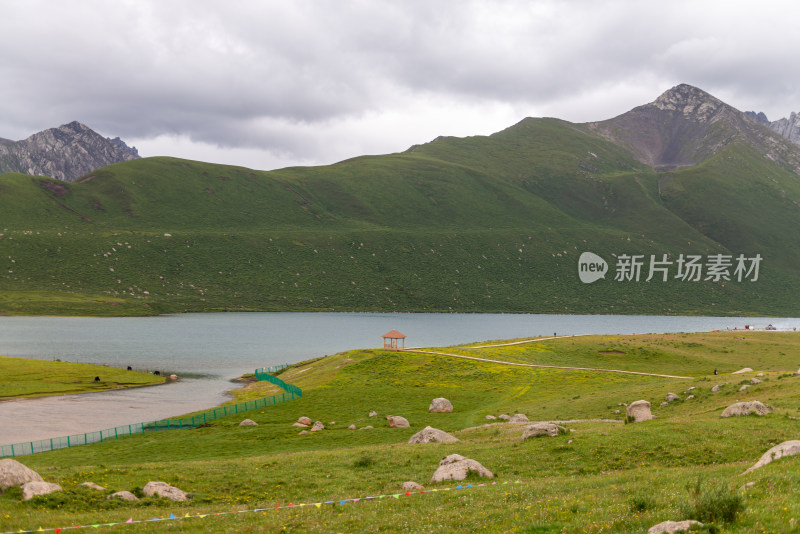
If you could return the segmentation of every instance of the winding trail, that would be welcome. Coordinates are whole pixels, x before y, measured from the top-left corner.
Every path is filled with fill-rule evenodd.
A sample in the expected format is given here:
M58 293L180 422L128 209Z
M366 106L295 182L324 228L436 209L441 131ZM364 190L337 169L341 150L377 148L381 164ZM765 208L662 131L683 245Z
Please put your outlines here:
M664 378L691 380L692 377L632 371L612 369L577 367L537 364L530 364L497 360L435 351L426 350L421 348L399 349L404 352L438 355L506 365L536 368L544 368L587 371L617 373ZM499 347L532 343L549 340L567 338L576 336L557 336L553 337L539 338L534 339L489 345L483 345L467 347L463 347L463 349L475 349Z

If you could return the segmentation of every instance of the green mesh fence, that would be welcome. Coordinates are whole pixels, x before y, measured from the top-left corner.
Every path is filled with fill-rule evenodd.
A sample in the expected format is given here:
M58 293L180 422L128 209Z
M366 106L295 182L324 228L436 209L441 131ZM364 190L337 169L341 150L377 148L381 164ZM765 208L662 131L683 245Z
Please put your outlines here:
M285 393L250 401L215 408L190 417L175 419L168 419L120 426L109 429L81 434L13 444L9 445L0 445L0 458L20 456L59 449L101 442L141 433L168 430L174 430L195 428L220 418L245 412L273 405L297 398L302 397L302 390L296 386L288 384L276 377L259 371L265 371L259 368L255 373L258 380L268 380L284 389ZM281 368L287 366L275 366Z

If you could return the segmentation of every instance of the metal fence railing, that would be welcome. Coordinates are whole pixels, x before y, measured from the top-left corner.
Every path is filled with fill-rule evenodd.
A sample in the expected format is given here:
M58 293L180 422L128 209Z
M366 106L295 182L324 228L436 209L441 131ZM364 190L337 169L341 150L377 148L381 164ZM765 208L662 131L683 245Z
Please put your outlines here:
M174 430L195 428L220 418L280 403L297 398L302 397L302 391L299 387L289 384L278 378L263 372L264 368L256 370L255 376L259 380L267 380L280 387L286 391L277 395L215 408L190 417L174 419L168 419L120 426L109 429L81 434L5 445L0 445L0 458L20 456L101 442L141 433L168 430ZM275 367L285 368L287 365Z

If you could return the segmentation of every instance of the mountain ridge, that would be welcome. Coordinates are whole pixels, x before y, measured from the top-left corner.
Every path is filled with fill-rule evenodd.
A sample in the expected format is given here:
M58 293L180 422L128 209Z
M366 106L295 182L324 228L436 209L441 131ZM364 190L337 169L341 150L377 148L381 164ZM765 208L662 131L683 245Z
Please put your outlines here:
M399 311L653 314L796 315L800 308L793 296L800 287L800 177L791 162L800 159L800 148L751 118L696 88L677 86L652 103L602 123L573 124L563 120L527 118L493 135L462 138L442 137L396 154L357 157L332 165L263 171L170 158L147 158L117 163L94 171L71 183L21 175L0 175L0 313L140 314L224 310L302 311ZM727 279L684 281L675 275L679 257L735 257L764 258L758 281ZM635 280L619 278L616 263L619 257L664 258L672 270L664 279L648 280L647 263ZM610 262L606 278L587 285L577 276L579 256L589 250Z
M135 147L129 147L119 138L104 138L82 123L73 120L73 122L38 132L21 141L15 141L0 139L0 172L18 172L31 175L47 176L68 182L73 181L95 170L117 162L134 160L140 157Z

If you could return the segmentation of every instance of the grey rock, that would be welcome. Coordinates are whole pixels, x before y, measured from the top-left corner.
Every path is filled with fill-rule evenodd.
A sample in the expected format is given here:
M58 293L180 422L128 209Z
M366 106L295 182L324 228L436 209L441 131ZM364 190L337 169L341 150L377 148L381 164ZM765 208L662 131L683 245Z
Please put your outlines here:
M258 424L254 421L250 419L246 419L239 423L239 426L258 426Z
M741 374L746 373L753 372L753 369L748 367L741 369L732 373L733 374Z
M421 491L425 489L424 487L417 483L413 481L405 481L401 486L402 490L409 492L412 491Z
M728 407L722 412L721 417L745 416L752 414L762 416L770 413L772 411L769 407L758 401L752 401L748 402L738 402Z
M310 432L306 430L305 430L298 432L298 435L306 435L310 434Z
M27 501L36 496L46 495L57 491L61 491L62 487L56 484L42 481L29 481L22 485L22 492L23 500Z
M694 399L695 397L695 395L688 395L686 398L686 400Z
M408 420L401 416L387 416L386 418L389 422L389 428L409 428L410 426Z
M430 426L427 427L413 435L408 441L408 444L433 443L449 443L458 442L458 439L448 433Z
M370 425L368 425L364 427L361 428L364 429L373 429L374 427Z
M83 124L75 122L39 132L21 141L0 140L0 173L9 172L18 172L31 175L47 176L68 182L73 181L97 169L115 163L139 158L137 150L129 147L118 138L112 139L104 138ZM43 180L40 185L57 196L64 196L69 187Z
M348 425L348 430L356 430L356 425L352 424L349 427Z
M712 387L711 391L716 393L717 392L726 384L719 384Z
M751 472L772 462L781 458L800 454L800 440L792 440L790 441L786 441L771 448L765 453L762 456L753 466L746 470L743 474Z
M641 422L651 420L653 419L650 402L643 400L639 400L630 404L626 409L626 419L631 422Z
M485 418L487 420L496 420L497 418L496 416L492 415L486 415Z
M761 372L756 375L758 377L764 377L765 375L765 373Z
M44 481L39 474L17 461L12 459L4 459L0 461L0 490L10 487L21 485L27 482L38 481Z
M665 401L663 401L660 403L660 407L665 407L669 405L669 402Z
M749 381L752 382L750 383L754 385L762 383L762 380L761 380L757 378L753 378Z
M749 385L745 384L740 387L738 391L743 391L749 388Z
M174 501L181 502L188 500L187 494L181 490L164 482L156 481L150 481L145 486L142 491L143 494L148 497L154 495Z
M524 431L522 437L522 442L532 437L547 436L554 437L561 433L566 433L567 431L564 427L548 422L540 422L527 426Z
M465 479L470 472L475 472L481 477L494 478L494 475L477 461L469 459L457 454L452 454L441 460L439 466L431 478L431 483L441 482L451 480L459 481Z
M324 424L320 421L315 421L310 431L311 432L315 432L320 431L325 429L325 428Z
M303 428L307 428L308 426L308 424L304 424L299 422L296 422L291 425L296 427Z
M686 520L678 522L670 521L665 521L649 528L646 534L672 534L672 533L688 531L694 526L702 527L702 523L694 520Z
M530 422L526 415L524 414L515 414L515 415L511 417L508 421L510 423L525 423Z
M371 411L369 414L369 417L373 417L378 415L379 414L375 411Z
M115 499L119 499L129 501L137 501L138 499L134 494L128 491L120 491L112 494L107 497L108 500Z
M431 401L429 408L429 413L448 413L453 412L453 405L448 399L444 398L436 398Z
M667 394L665 399L667 403L668 402L672 402L678 400L680 400L680 397L676 394L671 392Z
M312 420L309 417L303 416L299 418L298 417L297 423L299 423L307 426L312 424Z
M80 484L80 486L82 486L99 491L105 491L106 488L98 485L93 482L88 481Z
M508 421L512 418L508 415L506 414L502 414L497 417L500 419Z

